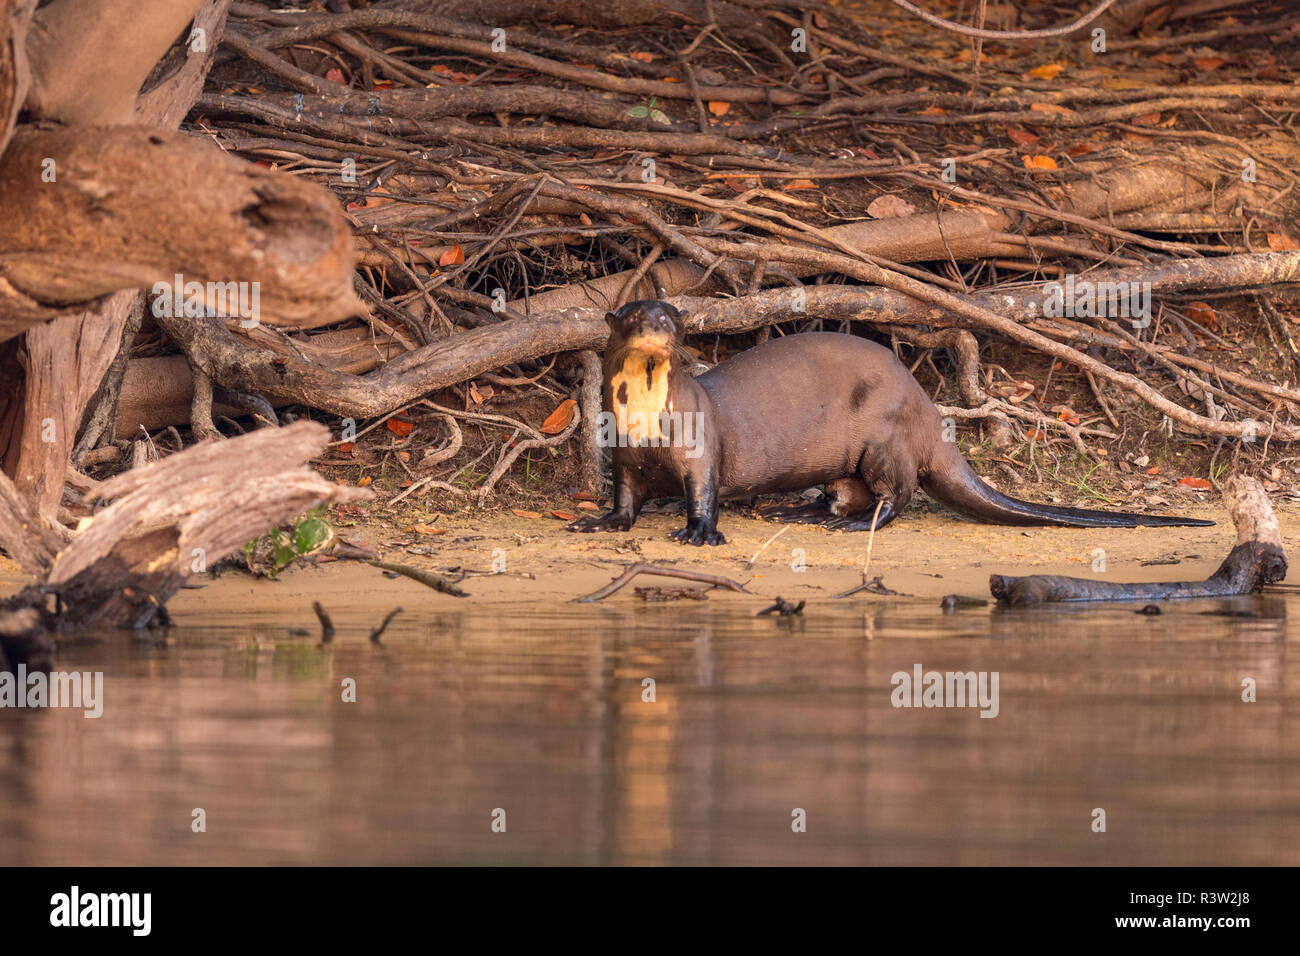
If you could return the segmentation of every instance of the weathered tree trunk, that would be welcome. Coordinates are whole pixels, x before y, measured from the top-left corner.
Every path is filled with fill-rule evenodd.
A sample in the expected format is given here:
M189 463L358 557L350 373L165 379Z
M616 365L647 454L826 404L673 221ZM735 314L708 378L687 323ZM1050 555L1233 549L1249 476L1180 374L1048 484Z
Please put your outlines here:
M27 590L0 612L0 627L12 615L48 591L60 596L60 624L139 627L151 624L184 581L274 527L288 522L323 502L345 502L369 498L368 490L338 485L311 470L304 462L322 453L329 439L328 429L317 423L302 421L281 429L267 428L227 441L204 442L156 463L128 471L101 484L90 496L91 500L112 502L89 519L66 546L40 527L6 478L0 475L0 544L27 570L37 576L40 587Z
M1264 490L1256 479L1238 475L1228 482L1225 499L1237 530L1237 543L1214 574L1203 581L1191 582L1120 583L1051 575L1017 577L994 575L990 576L990 590L1000 603L1018 606L1055 602L1090 601L1159 601L1188 598L1221 597L1248 594L1284 579L1287 573L1287 563L1279 524Z

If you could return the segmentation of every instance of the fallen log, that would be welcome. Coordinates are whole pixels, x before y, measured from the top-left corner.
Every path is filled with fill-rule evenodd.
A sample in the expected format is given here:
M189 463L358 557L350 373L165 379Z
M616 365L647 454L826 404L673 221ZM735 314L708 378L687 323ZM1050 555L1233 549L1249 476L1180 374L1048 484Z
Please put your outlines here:
M990 577L990 590L999 603L1014 606L1076 601L1145 601L1234 596L1253 593L1286 577L1287 565L1279 524L1264 490L1258 481L1248 476L1238 476L1229 480L1224 497L1237 530L1237 543L1216 571L1204 581L1190 582L1119 583L1052 575L1016 577L995 574Z
M48 573L39 573L49 554L50 540L31 534L32 520L20 499L3 493L8 479L0 481L0 543L29 569L38 572L38 588L27 589L43 602L45 592L59 595L59 625L143 627L159 620L164 605L192 573L199 573L272 528L290 521L323 502L345 502L369 498L368 490L333 484L304 464L321 453L329 439L328 429L318 423L302 421L284 428L264 428L228 441L205 442L156 463L132 469L101 484L89 493L88 500L113 502L83 522L76 536L50 561ZM27 544L27 553L12 543Z
M262 394L273 401L303 404L345 417L378 417L436 391L510 364L566 351L603 348L608 334L603 308L587 305L478 327L402 354L367 375L355 375L305 360L286 344L278 353L252 347L220 323L162 320L168 332L208 374L232 388ZM693 333L735 333L786 321L820 318L827 322L856 321L887 325L904 323L979 329L981 325L935 304L877 286L808 286L799 301L789 288L770 289L738 299L671 297L670 302L691 312ZM1092 273L1092 282L1149 282L1153 295L1228 288L1238 289L1300 280L1300 251L1169 261L1137 275L1131 270ZM177 409L177 420L159 424L182 424L187 420L192 384L183 358L176 357L163 375L140 376L134 389L123 388L122 414L146 416L148 409ZM966 301L1017 326L1043 317L1044 283L1023 289L967 296ZM1205 419L1186 411L1178 420L1222 433L1239 426ZM119 419L118 434L134 429L138 422ZM1279 429L1276 438L1286 440L1288 434ZM550 292L532 298L534 305Z

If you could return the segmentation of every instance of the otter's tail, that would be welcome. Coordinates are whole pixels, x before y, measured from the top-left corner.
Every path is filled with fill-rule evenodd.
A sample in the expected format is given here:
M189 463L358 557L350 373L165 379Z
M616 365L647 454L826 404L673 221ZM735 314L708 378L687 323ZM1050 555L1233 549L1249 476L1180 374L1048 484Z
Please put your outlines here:
M1004 495L989 486L978 476L953 445L946 445L951 450L940 467L932 469L921 483L927 493L960 513L991 523L1014 525L1052 525L1070 527L1204 526L1213 526L1215 521L1164 515L1148 515L1053 506L1028 502Z

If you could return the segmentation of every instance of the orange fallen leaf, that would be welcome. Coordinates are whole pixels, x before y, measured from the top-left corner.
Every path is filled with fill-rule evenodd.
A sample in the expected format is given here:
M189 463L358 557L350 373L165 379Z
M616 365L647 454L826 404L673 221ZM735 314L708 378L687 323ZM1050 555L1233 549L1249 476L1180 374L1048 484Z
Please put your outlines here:
M443 267L463 263L465 259L463 250L459 244L455 244L452 248L444 252L439 259L439 265Z
M1276 251L1284 251L1300 249L1300 243L1293 239L1286 233L1267 233L1267 242L1271 250Z
M1026 168L1034 169L1053 170L1058 168L1056 161L1049 156L1041 155L1036 155L1032 156L1024 155L1022 159Z
M1051 80L1066 70L1065 64L1053 63L1051 64L1045 64L1028 71L1027 75L1031 77L1046 79Z
M819 188L816 183L806 179L796 179L788 182L783 188L788 191L815 189Z
M577 506L580 510L595 511L599 511L600 509L599 505L593 501L580 501Z
M412 530L416 533L423 535L438 535L445 534L447 529L421 523L413 526Z
M727 113L731 107L731 103L727 101L709 101L707 105L710 113L715 116L721 117Z
M517 516L522 518L537 519L543 517L540 513L518 509L511 509L512 513Z
M1186 314L1189 319L1212 331L1219 331L1219 321L1214 308L1207 303L1199 301L1195 301L1188 304L1186 308Z
M553 435L563 432L572 421L577 404L574 399L565 399L557 407L545 421L539 430L544 434Z
M1151 475L1156 475L1159 473L1160 467L1157 465L1151 467L1147 469L1146 474Z
M1015 127L1011 127L1006 130L1009 138L1018 145L1025 146L1030 145L1039 141L1040 137L1033 133Z
M340 85L345 85L346 81L340 68L335 67L328 70L325 75L325 79Z
M1032 441L1042 440L1048 437L1046 433L1036 428L1028 430L1027 435L1028 439Z
M649 63L654 61L655 55L650 52L633 52L628 54L630 58L643 62Z
M372 482L371 476L364 476L359 478L356 484L359 487L365 487L369 486Z
M340 454L350 456L353 454L356 444L355 442L345 442L336 446L336 451Z
M1196 477L1184 477L1179 480L1178 484L1197 490L1208 490L1213 487L1211 482L1205 479Z
M932 106L920 111L916 115L926 116L933 115L946 115L947 111L940 107L936 106Z
M589 492L583 491L578 491L571 494L570 496L573 500L584 501L592 501L596 500L595 495Z
M576 520L577 516L574 514L557 510L552 510L549 514L559 519L569 521Z
M1193 62L1198 69L1209 71L1217 69L1223 66L1229 62L1226 58L1214 56L1208 57L1199 57L1194 59Z
M1162 114L1159 111L1142 114L1135 117L1131 121L1133 125L1146 126L1154 126L1159 123Z
M1073 144L1067 151L1067 155L1073 158L1101 150L1102 146L1089 142Z
M390 418L386 423L388 429L396 435L400 437L405 437L410 435L414 429L413 423L394 418Z

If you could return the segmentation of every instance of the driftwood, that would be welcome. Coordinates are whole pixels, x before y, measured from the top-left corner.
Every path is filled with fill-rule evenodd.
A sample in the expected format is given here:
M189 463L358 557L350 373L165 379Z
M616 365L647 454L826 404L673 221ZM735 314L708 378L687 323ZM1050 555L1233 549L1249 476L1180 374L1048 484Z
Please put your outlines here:
M136 468L103 482L89 493L90 501L112 502L86 520L71 542L51 556L51 537L32 534L33 519L0 476L0 543L39 578L38 594L55 593L60 601L58 623L77 626L143 626L155 622L163 606L191 575L202 571L272 528L285 523L323 502L346 502L370 497L367 490L337 485L310 470L304 463L322 452L330 436L324 426L306 420L281 429L267 428L227 441L202 443L154 464Z
M714 588L721 588L742 593L748 593L742 585L726 577L685 569L681 569L641 562L628 567L624 572L609 583L596 591L575 599L575 603L589 603L601 600L623 588L639 575L644 574L668 577L704 583Z
M1225 500L1237 530L1237 543L1213 575L1200 582L1117 583L1051 575L1017 577L994 575L990 576L990 590L1000 603L1017 606L1074 601L1143 601L1232 596L1253 593L1286 577L1287 563L1279 524L1264 490L1257 480L1246 476L1238 476L1228 481Z

